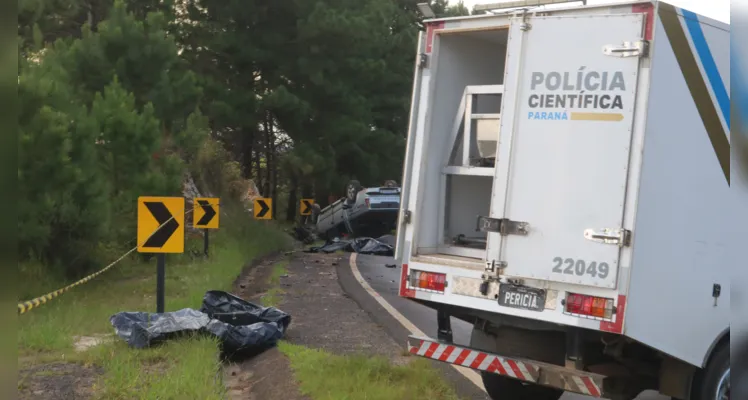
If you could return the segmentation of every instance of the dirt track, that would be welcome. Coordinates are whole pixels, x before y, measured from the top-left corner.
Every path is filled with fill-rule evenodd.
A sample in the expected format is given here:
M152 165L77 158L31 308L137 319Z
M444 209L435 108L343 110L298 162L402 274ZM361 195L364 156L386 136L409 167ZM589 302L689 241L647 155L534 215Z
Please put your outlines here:
M337 280L336 267L346 255L324 255L297 253L289 263L286 276L281 277L280 286L284 292L278 307L293 316L286 340L292 343L325 350L335 354L347 354L360 353L385 356L398 363L405 361L401 349L382 327L372 322L368 314L343 292ZM273 399L280 398L294 400L307 398L300 395L287 360L281 352L274 348L260 355L236 365L228 366L225 370L225 378L232 399ZM273 257L247 269L237 282L236 293L252 302L259 302L269 288L268 282L275 263L284 257Z
M73 363L59 362L39 365L19 371L19 399L23 400L30 399L66 400L87 399L91 397L91 389L101 373L100 369Z

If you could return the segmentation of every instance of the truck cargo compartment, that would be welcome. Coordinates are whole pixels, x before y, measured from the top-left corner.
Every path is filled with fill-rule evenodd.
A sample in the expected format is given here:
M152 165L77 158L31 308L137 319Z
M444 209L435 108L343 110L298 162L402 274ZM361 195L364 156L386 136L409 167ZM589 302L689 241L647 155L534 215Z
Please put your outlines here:
M503 85L508 26L482 30L439 34L438 49L429 60L435 63L434 86L431 117L427 129L431 144L441 143L426 167L428 191L439 197L440 210L432 210L438 215L436 229L431 228L429 233L419 245L419 253L437 253L481 260L485 258L487 234L476 229L477 216L489 214L503 95Z

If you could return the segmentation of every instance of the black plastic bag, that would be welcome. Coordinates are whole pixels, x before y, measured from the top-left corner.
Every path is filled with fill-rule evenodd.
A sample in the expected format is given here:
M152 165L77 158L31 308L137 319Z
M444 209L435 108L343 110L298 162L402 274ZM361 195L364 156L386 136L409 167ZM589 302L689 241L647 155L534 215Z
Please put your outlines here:
M141 312L121 312L111 317L110 322L115 329L117 335L128 343L132 348L146 348L160 343L175 336L193 332L200 332L210 321L210 317L206 314L193 309L184 309L162 314Z
M120 312L110 317L110 322L115 329L116 334L134 348L147 348L178 336L191 333L211 335L219 339L224 353L234 353L258 351L275 345L283 336L290 323L290 315L273 307L264 307L250 303L228 293L219 291L208 291L204 297L202 310L186 309L161 314L140 312Z
M249 352L258 352L275 345L283 336L283 331L277 323L272 323L260 322L249 325L233 325L214 319L208 323L205 329L220 340L221 345L221 349L224 354L233 354Z
M204 295L202 307L200 311L207 314L211 318L236 326L249 325L260 322L275 322L283 333L292 321L290 315L274 307L263 307L246 301L232 294L222 291L209 291Z

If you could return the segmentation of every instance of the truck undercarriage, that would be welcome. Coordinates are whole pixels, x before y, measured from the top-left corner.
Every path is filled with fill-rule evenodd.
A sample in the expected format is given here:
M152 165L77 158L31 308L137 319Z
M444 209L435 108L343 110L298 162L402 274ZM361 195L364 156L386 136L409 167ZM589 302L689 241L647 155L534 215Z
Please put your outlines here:
M664 355L625 336L509 316L413 299L417 302L437 310L438 334L436 339L410 337L409 348L412 353L445 362L455 363L481 370L485 380L503 379L525 380L559 390L549 391L559 397L565 390L615 400L631 400L646 390L655 390L677 398L685 399L688 387L667 387L670 381L688 381L697 369ZM473 325L474 329L470 346L458 346L448 354L435 352L438 346L454 346L450 318L455 317ZM489 356L500 357L494 364L484 358L477 363L474 357L467 365L454 354L463 350L484 352ZM677 364L679 377L661 375L665 364L672 375L672 366ZM518 367L524 373L518 374L514 372ZM534 399L540 399L539 394L533 393ZM435 349L429 355L429 346Z

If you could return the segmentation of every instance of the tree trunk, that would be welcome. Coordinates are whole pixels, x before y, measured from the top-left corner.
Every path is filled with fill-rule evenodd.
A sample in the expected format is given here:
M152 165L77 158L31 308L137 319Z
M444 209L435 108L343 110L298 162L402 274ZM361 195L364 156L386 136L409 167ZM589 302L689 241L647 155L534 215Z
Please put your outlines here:
M262 173L263 178L263 182L262 186L263 196L270 197L270 180L271 178L270 173L272 166L271 167L270 151L271 153L270 146L271 141L270 138L270 129L266 111L263 121L264 141L263 145L265 164L265 169Z
M257 188L260 192L259 194L264 195L263 191L262 193L263 185L261 171L261 165L260 154L262 154L259 149L253 149L252 153L252 157L254 162L254 171L253 179L255 180L255 184Z
M241 152L242 156L242 169L245 177L249 179L254 179L253 168L254 156L253 158L254 150L254 132L250 130L248 131L242 128L241 132L242 144L242 148Z
M301 185L302 197L303 198L307 199L312 198L314 198L314 192L312 184L309 182L305 182L305 183Z
M297 198L298 186L298 177L292 172L289 177L289 193L286 214L286 220L293 223L296 219L297 213L297 207L299 203L299 199Z
M267 116L269 132L268 139L268 160L267 164L268 174L268 180L270 196L273 200L273 204L277 204L278 174L278 167L276 164L276 138L275 136L273 115L269 112L267 112ZM272 207L272 218L277 220L277 207Z
M315 202L320 205L321 209L329 205L329 198L328 200L329 195L328 190L325 189L324 186L320 185L315 185L317 189L314 192L314 194Z

